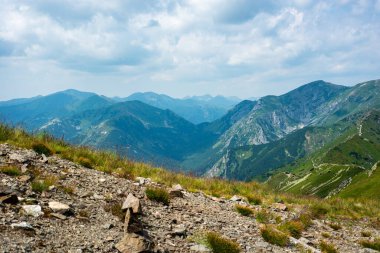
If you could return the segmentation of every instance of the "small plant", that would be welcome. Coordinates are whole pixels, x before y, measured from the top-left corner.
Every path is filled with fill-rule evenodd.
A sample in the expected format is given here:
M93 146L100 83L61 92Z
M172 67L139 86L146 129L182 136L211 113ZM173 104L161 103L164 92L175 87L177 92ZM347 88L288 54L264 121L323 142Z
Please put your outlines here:
M362 237L370 237L372 235L370 231L362 231L361 233Z
M254 212L251 208L244 206L240 205L236 205L235 208L237 212L244 216L249 216L253 214Z
M11 138L14 133L14 131L9 127L5 125L1 124L0 125L0 141L5 141Z
M93 169L93 165L92 161L88 158L84 157L79 157L77 161L79 164L83 166L88 168Z
M302 212L299 216L298 220L301 221L305 228L305 229L311 226L313 223L311 214L308 212Z
M41 192L46 191L49 187L53 185L57 182L57 178L54 176L47 176L44 178L37 178L31 183L32 189L32 190L36 192Z
M270 222L270 220L272 217L272 216L269 212L265 210L262 210L256 213L255 217L258 222L266 224Z
M322 232L322 234L321 235L325 238L330 238L331 236L331 234L327 232Z
M380 238L378 238L373 241L365 240L361 241L360 243L363 247L368 248L375 250L380 251Z
M78 216L85 218L89 218L90 216L89 212L87 210L83 209L81 210L79 210L78 214L80 215Z
M19 168L15 166L6 166L4 167L0 167L0 172L1 172L7 175L12 176L17 176L21 175L21 172Z
M302 222L293 220L292 221L288 221L281 225L279 228L281 231L288 233L292 236L296 238L300 238L303 230L305 228Z
M49 156L53 154L52 150L43 143L39 143L41 142L32 144L32 149L39 154L46 154L44 155Z
M321 241L319 246L320 246L321 251L324 253L338 253L338 252L333 244L329 243L325 241Z
M45 182L44 180L35 180L31 183L32 189L35 192L41 192L46 191L49 187L50 185Z
M310 206L311 217L312 216L314 218L321 218L325 216L328 212L329 210L325 204L317 202Z
M206 238L207 244L214 253L239 253L240 249L239 245L235 242L231 240L227 239L223 237L219 234L215 232L209 232L206 234Z
M109 212L113 215L117 217L122 221L123 221L125 217L125 214L122 210L122 205L119 203L115 202L111 202L104 206L104 210L107 212Z
M340 224L336 223L330 223L329 225L332 229L336 231L341 229L342 227Z
M75 187L71 185L63 185L59 187L59 188L63 190L63 192L67 193L65 194L70 194L70 195L74 194L75 190Z
M256 205L260 205L262 204L262 200L259 196L251 194L249 195L247 195L247 199L250 204Z
M148 199L165 204L165 205L169 205L170 200L170 196L168 192L164 189L155 187L148 187L145 192Z
M289 236L285 233L277 229L273 226L266 226L261 229L261 234L264 240L268 242L269 243L283 247L287 246L289 243Z

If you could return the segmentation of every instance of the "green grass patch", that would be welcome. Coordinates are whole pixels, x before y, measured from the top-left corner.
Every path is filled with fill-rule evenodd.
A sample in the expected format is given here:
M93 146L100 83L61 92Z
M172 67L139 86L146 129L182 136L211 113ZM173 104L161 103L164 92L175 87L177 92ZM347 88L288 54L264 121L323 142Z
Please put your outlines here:
M237 204L236 206L235 204L235 208L237 212L244 216L250 216L255 212L252 209L246 206L241 205Z
M302 222L301 221L291 220L292 221L287 221L279 226L279 230L283 231L283 232L287 233L295 238L300 238L302 234L302 232L305 228Z
M333 244L329 243L325 241L321 241L319 245L320 248L323 253L338 253L338 252Z
M375 250L380 251L380 238L376 238L374 241L364 240L359 243L363 246L363 247L368 248Z
M229 239L225 238L219 234L215 232L208 232L206 235L206 240L207 244L212 251L212 252L217 253L238 253L241 251L239 245L235 242Z
M329 225L332 229L336 231L341 229L342 227L340 224L336 223L330 223Z
M83 166L91 169L93 168L93 163L89 158L83 157L79 157L77 160L78 163Z
M273 217L273 215L269 212L263 209L261 210L257 212L256 212L255 216L256 220L260 223L266 224L270 222L270 221Z
M321 235L325 238L331 238L331 234L327 232L322 232Z
M269 243L283 247L287 246L289 243L289 236L285 233L277 229L273 226L271 225L267 225L261 229L261 234L264 240Z
M32 148L35 152L39 154L43 154L47 156L49 156L53 154L53 152L48 146L41 142L37 142L37 143L32 144Z
M262 203L262 198L259 196L255 194L250 194L246 196L249 203L255 205L261 205Z
M22 174L20 169L18 167L14 166L3 166L5 167L0 167L0 172L10 176L18 176Z
M372 233L369 231L362 231L361 234L362 237L371 237Z
M45 176L41 178L35 178L31 184L32 190L35 192L40 192L40 193L47 190L50 186L55 185L58 180L57 177L48 175L50 176Z
M165 205L169 205L170 201L170 196L167 190L161 188L155 187L148 187L145 192L148 199L161 203L162 203Z

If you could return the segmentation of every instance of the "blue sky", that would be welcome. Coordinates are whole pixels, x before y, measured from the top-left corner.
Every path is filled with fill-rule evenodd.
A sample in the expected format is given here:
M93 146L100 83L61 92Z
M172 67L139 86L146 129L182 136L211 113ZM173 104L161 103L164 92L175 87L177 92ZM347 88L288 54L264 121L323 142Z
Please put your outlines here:
M18 97L28 97L70 88L94 92L110 96L126 96L137 91L152 91L177 97L205 94L235 96L243 98L283 93L310 81L321 79L339 84L350 85L380 77L380 0L336 0L332 1L288 0L277 1L263 0L111 0L104 1L90 0L31 1L0 0L0 100Z

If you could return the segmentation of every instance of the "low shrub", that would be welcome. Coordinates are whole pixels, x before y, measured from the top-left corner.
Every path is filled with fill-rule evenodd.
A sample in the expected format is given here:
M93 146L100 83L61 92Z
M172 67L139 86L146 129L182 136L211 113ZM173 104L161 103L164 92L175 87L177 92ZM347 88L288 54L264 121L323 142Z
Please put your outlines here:
M322 203L318 202L316 202L310 206L310 213L312 218L317 218L319 219L325 216L329 211L328 207Z
M270 222L270 220L272 217L271 213L267 212L269 211L263 210L258 211L255 215L255 217L258 222L266 224Z
M380 238L378 238L373 241L366 240L360 241L360 243L363 247L368 248L375 250L380 251Z
M70 195L74 194L75 190L75 187L72 185L62 185L58 187L61 189L63 189L61 190L67 194L71 194Z
M369 231L362 231L361 233L362 237L369 237L373 234Z
M332 229L336 231L341 229L342 227L340 224L336 223L330 223L329 225Z
M302 212L299 216L298 220L304 225L305 229L311 226L313 223L311 214L308 212Z
M17 176L21 175L21 171L18 167L14 166L6 166L4 167L0 167L0 172L1 172L7 175L12 176Z
M93 169L93 163L89 158L83 157L79 157L77 160L78 163L83 166L88 168Z
M6 141L8 140L13 136L14 132L11 128L5 125L1 124L0 125L0 141Z
M319 246L320 246L321 251L324 253L338 253L338 252L333 244L329 243L325 241L321 241Z
M279 229L284 232L296 238L300 238L302 234L302 232L305 228L302 222L301 221L291 220L293 221L288 221L279 226Z
M47 156L49 156L53 154L52 150L43 143L39 142L40 143L33 143L32 145L32 149L39 154L43 154Z
M256 205L260 205L262 204L262 200L261 197L257 196L259 195L250 194L248 196L247 194L247 199L250 204Z
M327 232L322 232L322 234L321 235L325 238L330 238L331 236L331 234Z
M36 192L41 192L46 191L49 187L51 185L46 184L46 182L42 180L34 180L31 184L32 190Z
M268 242L269 243L283 247L287 246L289 243L289 236L285 233L277 229L273 226L266 226L261 229L261 234L264 240Z
M235 207L236 211L242 215L245 216L249 216L253 214L255 212L250 208L245 206L239 205L237 204Z
M170 200L170 196L168 192L164 189L156 187L148 187L145 192L148 199L165 204L165 205L169 205Z
M206 238L207 244L214 253L239 253L240 249L239 245L235 242L231 240L227 239L223 237L219 234L215 232L209 232L206 234Z
M32 188L33 191L38 192L42 192L47 190L48 188L56 183L58 179L54 176L47 176L43 178L35 178L31 184Z

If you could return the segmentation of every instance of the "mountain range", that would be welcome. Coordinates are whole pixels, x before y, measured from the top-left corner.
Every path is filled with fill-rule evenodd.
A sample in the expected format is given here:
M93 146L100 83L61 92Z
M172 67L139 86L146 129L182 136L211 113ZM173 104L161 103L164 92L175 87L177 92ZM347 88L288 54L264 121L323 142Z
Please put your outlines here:
M361 184L360 181L370 182L379 177L377 167L380 156L379 149L380 137L380 80L373 80L350 87L337 85L323 81L317 81L306 84L281 96L266 96L254 101L248 100L240 101L236 98L216 97L207 96L178 99L153 93L137 93L125 98L109 98L92 93L69 90L46 96L0 102L0 119L14 125L21 125L30 131L45 131L75 144L88 145L97 148L114 150L123 156L198 175L243 180L255 179L265 181L274 188L295 193L303 193L328 197L335 194L352 195Z

